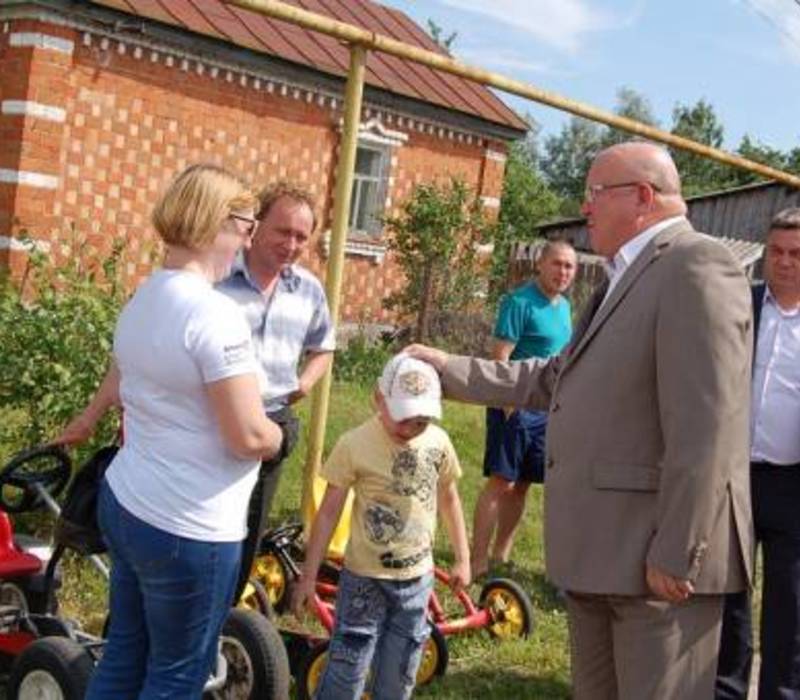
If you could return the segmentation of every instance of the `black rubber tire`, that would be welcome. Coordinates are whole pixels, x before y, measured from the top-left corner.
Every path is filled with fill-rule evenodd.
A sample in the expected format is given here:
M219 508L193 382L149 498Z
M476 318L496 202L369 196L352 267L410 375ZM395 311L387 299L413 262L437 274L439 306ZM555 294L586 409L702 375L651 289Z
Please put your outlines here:
M239 699L246 697L253 700L286 700L289 696L290 673L288 657L281 636L267 618L252 610L232 609L224 625L222 633L222 652L228 664L226 684L222 689L203 695L216 700Z
M246 610L254 610L271 621L275 621L276 615L274 608L264 587L256 578L249 579L241 596L237 604L238 608ZM248 586L251 587L248 591Z
M481 591L479 602L479 607L484 608L491 604L490 598L494 599L498 596L505 601L510 602L513 606L514 615L513 619L504 617L505 613L501 610L496 613L497 617L492 614L493 620L488 624L486 629L492 637L500 639L517 638L525 638L532 634L535 625L534 608L528 595L520 585L511 579L501 578L494 578L486 582Z
M62 637L45 637L31 643L17 658L12 666L7 688L7 700L25 700L25 696L31 697L30 692L20 696L20 690L25 691L24 685L32 682L32 674L37 672L47 674L58 687L66 700L83 700L94 668L94 662L88 651L74 640Z
M445 636L439 630L433 623L429 623L431 628L429 637L426 644L416 678L416 686L420 687L428 684L436 678L444 675L449 663L449 650ZM425 655L435 654L435 665L432 670L427 668Z

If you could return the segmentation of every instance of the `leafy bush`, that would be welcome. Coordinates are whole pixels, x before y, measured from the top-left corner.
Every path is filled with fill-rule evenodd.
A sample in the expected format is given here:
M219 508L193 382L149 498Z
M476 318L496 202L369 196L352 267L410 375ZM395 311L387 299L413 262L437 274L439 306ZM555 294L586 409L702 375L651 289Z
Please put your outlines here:
M372 339L362 330L350 338L344 348L337 350L333 370L334 378L339 381L349 382L366 386L373 386L382 372L383 367L398 349L390 339Z
M110 254L97 264L87 264L87 243L76 239L71 256L55 266L40 252L31 251L26 270L20 281L7 276L0 281L0 407L4 420L0 420L0 443L6 455L55 437L68 420L85 406L105 374L110 357L114 327L125 296L121 273L124 246L118 242L113 245ZM114 437L117 426L111 415L99 427L92 442L83 448L87 452Z
M485 309L478 312L464 313L436 312L431 315L429 325L428 344L453 354L481 357L489 357L493 327L493 319ZM397 330L394 336L397 352L415 340L415 329L409 325Z
M491 225L485 221L481 200L459 179L451 179L448 183L441 185L434 183L417 185L409 199L402 206L400 215L385 220L389 232L388 245L405 278L405 286L384 300L384 307L398 311L401 318L412 320L415 326L414 340L429 341L431 320L435 312L461 312L475 307L477 293L486 283L479 271L476 246L490 236Z

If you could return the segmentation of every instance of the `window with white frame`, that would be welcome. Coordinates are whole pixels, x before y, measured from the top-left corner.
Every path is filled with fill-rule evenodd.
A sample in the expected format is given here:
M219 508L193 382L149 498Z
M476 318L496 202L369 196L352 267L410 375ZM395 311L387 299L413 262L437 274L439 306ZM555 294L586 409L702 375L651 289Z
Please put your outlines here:
M360 143L357 148L353 185L351 197L349 229L351 233L379 237L382 231L384 211L388 187L388 176L390 157L390 151L387 146L370 143Z

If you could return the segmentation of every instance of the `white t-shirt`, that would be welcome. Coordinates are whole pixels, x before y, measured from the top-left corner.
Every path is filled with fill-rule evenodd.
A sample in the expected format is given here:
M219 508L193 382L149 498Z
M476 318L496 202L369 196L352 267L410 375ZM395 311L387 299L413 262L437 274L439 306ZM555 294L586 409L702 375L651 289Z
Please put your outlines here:
M193 272L160 269L143 284L122 311L115 331L114 354L121 376L120 392L124 413L124 445L109 468L106 478L116 498L130 513L154 527L190 539L219 542L239 541L245 536L247 505L257 477L258 460L241 460L225 447L204 384L239 375L257 372L249 329L236 303L213 289L210 283Z

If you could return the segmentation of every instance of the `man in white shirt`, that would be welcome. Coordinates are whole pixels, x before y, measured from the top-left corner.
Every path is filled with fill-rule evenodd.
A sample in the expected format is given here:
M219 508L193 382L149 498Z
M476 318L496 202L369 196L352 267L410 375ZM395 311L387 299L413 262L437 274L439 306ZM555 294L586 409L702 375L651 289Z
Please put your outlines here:
M774 218L767 237L764 264L765 283L753 287L755 338L751 404L751 485L756 541L761 543L763 555L763 592L761 605L759 700L800 700L800 207L780 211ZM717 700L747 700L753 651L750 593L731 594L726 601L715 696Z

